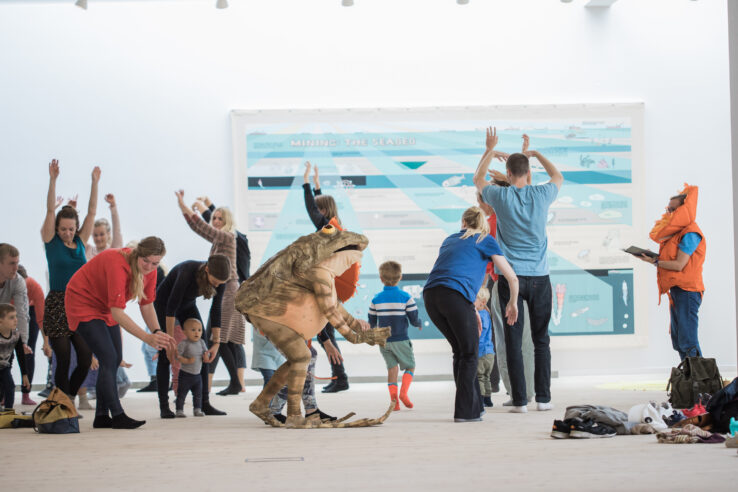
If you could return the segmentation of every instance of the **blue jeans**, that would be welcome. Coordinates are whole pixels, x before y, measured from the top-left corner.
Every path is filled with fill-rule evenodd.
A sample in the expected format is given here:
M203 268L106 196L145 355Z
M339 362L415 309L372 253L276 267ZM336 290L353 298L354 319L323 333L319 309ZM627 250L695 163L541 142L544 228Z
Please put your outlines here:
M107 415L116 416L124 413L120 402L116 380L118 368L122 359L121 334L119 325L107 326L103 320L96 319L80 323L77 330L98 360L99 366L96 387L97 400L96 405L96 415Z
M264 388L275 372L275 370L269 369L261 369L260 367L259 371L261 372L264 382L263 386Z
M504 322L504 337L509 375L512 388L511 396L515 406L524 406L528 404L522 350L522 341L524 318L523 301L527 301L530 323L531 335L534 347L534 385L537 403L550 403L551 362L550 343L548 328L552 310L552 289L549 276L544 276L519 276L518 317L516 322L511 326ZM504 277L500 277L498 291L499 300L504 320L504 311L510 298L509 284Z
M682 360L689 356L694 356L701 355L701 351L698 340L698 313L702 299L702 293L687 291L675 286L670 289L670 294L672 302L670 309L672 346L679 354Z
M152 358L159 352L157 350L146 343L142 341L142 351L144 355L144 359L146 367L149 377L155 376L157 368L157 361ZM147 326L146 332L151 333Z

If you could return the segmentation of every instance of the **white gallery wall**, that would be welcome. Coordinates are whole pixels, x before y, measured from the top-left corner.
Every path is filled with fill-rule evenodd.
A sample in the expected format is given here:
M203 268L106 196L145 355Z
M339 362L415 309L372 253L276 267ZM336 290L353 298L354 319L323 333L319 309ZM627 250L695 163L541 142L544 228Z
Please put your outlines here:
M728 368L736 364L735 293L733 277L727 13L725 0L618 0L610 9L586 9L582 0L566 4L555 0L474 0L462 7L451 0L356 0L354 8L341 8L339 0L230 0L230 9L215 10L215 0L139 1L90 0L87 12L73 6L73 1L28 1L0 1L0 95L1 241L16 245L30 274L45 284L46 266L39 231L44 214L49 160L58 157L62 169L57 191L67 197L79 193L82 211L86 210L92 166L102 166L101 192L117 195L125 240L156 234L167 242L166 264L207 256L210 245L192 234L177 209L174 190L182 187L190 199L206 193L218 204L233 204L230 110L243 109L447 106L510 104L641 102L645 104L645 177L647 224L659 218L669 198L686 182L701 186L698 219L708 242L700 332L702 350ZM641 347L553 352L553 369L563 374L649 371L667 368L679 361L668 336L668 299L658 305L655 277L648 291L635 293L648 299L648 344ZM383 375L385 365L374 351L348 360L350 375ZM126 341L124 358L135 365L129 373L134 380L147 379L138 342ZM448 374L452 368L448 357L430 357L434 367L418 367L418 374ZM97 216L108 216L101 199Z

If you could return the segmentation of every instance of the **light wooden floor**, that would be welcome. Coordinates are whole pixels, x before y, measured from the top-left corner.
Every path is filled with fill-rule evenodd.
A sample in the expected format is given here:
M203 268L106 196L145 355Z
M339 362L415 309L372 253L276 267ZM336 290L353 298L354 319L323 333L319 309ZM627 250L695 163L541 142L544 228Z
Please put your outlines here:
M383 490L525 490L542 489L567 490L735 490L738 483L738 453L722 444L659 445L653 435L591 440L554 440L549 437L552 420L562 418L566 405L586 403L607 405L627 411L633 404L665 399L662 391L603 389L601 384L622 381L616 378L580 377L557 379L553 381L554 411L538 413L531 404L529 414L510 414L500 405L507 397L502 394L493 395L494 406L481 423L452 423L453 384L449 382L417 382L410 391L416 408L393 413L385 424L374 428L294 430L269 428L248 413L247 407L258 389L250 386L244 396L213 397L213 403L228 412L228 416L160 420L154 393L130 393L122 402L129 416L148 419L147 425L133 431L91 429L93 411L85 411L79 435L36 435L29 429L0 430L0 452L5 490L38 491L136 490L142 492L166 490L324 491ZM385 411L388 398L386 385L379 383L353 384L348 392L319 396L320 408L336 416L355 410L359 417L376 417Z

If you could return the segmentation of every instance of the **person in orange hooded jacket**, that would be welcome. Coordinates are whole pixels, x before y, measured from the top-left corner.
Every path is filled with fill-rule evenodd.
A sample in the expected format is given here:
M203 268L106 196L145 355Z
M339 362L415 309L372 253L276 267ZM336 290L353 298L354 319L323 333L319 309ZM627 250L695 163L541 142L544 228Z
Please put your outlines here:
M655 259L642 254L641 259L656 266L659 296L666 293L670 300L671 338L673 347L679 354L682 361L685 357L701 355L698 339L698 313L704 291L702 272L706 249L706 241L702 232L695 221L699 187L686 185L681 193L670 198L666 212L653 228L650 234L651 239L659 244L659 256Z

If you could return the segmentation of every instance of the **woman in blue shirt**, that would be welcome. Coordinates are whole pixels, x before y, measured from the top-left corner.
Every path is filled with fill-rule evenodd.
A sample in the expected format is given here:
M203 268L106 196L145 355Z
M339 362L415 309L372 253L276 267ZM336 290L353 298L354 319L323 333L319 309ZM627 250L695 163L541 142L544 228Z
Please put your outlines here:
M67 321L65 306L65 290L70 279L79 268L86 263L85 247L91 235L95 219L99 179L101 173L99 167L95 167L92 173L92 183L87 215L80 228L78 213L73 206L66 205L55 215L55 211L62 201L56 197L55 184L60 172L58 160L53 160L49 165L50 182L47 197L47 212L42 226L41 233L45 248L48 266L50 289L46 297L43 329L56 356L57 364L54 378L57 387L74 399L87 374L91 363L92 353L79 333L70 331ZM77 365L70 378L69 372L72 344L77 355Z
M510 300L505 309L505 318L509 324L514 324L518 315L517 303L518 283L515 273L503 255L495 239L489 235L489 227L481 209L475 206L466 210L462 216L462 230L446 238L441 246L438 257L429 276L423 292L425 308L434 324L450 343L453 354L453 371L456 388L454 422L481 421L482 402L480 390L476 380L480 328L474 304L478 290L482 285L487 263L491 260L510 284Z

